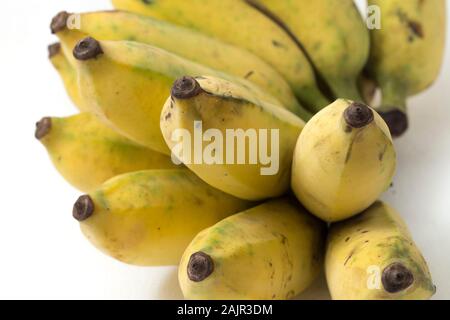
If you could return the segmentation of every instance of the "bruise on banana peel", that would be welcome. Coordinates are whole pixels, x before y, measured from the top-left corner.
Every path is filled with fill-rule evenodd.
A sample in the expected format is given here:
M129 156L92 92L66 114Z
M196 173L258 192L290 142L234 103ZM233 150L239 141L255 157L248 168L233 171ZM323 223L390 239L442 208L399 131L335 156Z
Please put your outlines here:
M288 191L293 150L298 136L304 125L303 121L288 111L260 99L245 88L225 80L207 76L195 77L182 77L175 81L171 90L171 95L167 100L161 115L161 129L165 140L170 149L175 151L174 156L209 184L223 191L243 199L252 200L260 200L280 196ZM200 147L195 143L185 144L185 139L193 140L198 133L197 123L205 130L212 129L223 138L210 144L202 138ZM214 146L214 161L195 161L192 155L203 155ZM245 139L240 149L235 141L243 135ZM181 130L183 134L181 142L174 139ZM246 156L242 164L236 161L241 156ZM264 163L261 159L266 155L270 163ZM269 154L261 156L264 151ZM234 134L230 139L230 131ZM239 136L238 131L244 133ZM178 153L180 145L182 150Z
M243 48L258 56L275 69L288 81L300 102L312 111L316 108L326 106L330 100L318 89L314 71L304 54L286 32L270 19L242 0L188 0L153 1L145 2L138 0L112 0L114 8L133 12L163 20L199 31L212 37L220 39L235 46Z
M320 273L323 262L323 253L326 227L324 223L308 214L294 199L282 198L274 200L227 218L198 234L188 247L183 255L179 269L179 282L186 299L230 299L234 300L247 299L287 299L295 297L308 287Z
M252 202L241 200L226 194L206 184L187 169L176 169L174 170L151 170L129 173L114 178L108 181L95 191L80 197L74 204L72 215L80 224L82 232L93 245L106 254L118 260L132 265L149 266L178 265L183 252L189 243L197 233L231 215L253 206Z
M155 46L214 69L247 79L259 86L280 100L286 108L302 117L306 122L311 116L298 102L289 85L280 74L264 61L246 50L231 45L193 30L163 21L123 11L99 11L86 13L76 14L78 25L76 30L65 30L70 14L62 12L55 17L52 26L53 31L66 37L79 34L88 35L98 40L108 40L117 41L126 40L139 42Z
M368 207L379 198L380 194L390 186L396 167L396 155L388 127L380 116L369 107L361 103L340 99L318 113L307 123L298 140L294 155L291 186L294 192L298 198L310 212L324 220L330 222L339 221L354 216Z
M371 77L379 84L382 94L382 101L379 111L387 123L394 137L398 137L405 133L408 128L407 105L407 98L425 90L435 81L441 69L445 44L446 6L445 0L412 0L408 1L398 0L387 1L369 0L368 4L379 6L382 16L383 28L371 30L371 48L370 57L367 67Z
M123 135L136 142L149 148L168 155L170 151L164 140L159 127L161 110L168 95L173 82L179 77L187 74L194 75L210 75L229 80L242 86L262 100L269 101L282 108L281 103L275 98L252 83L244 79L235 77L193 62L159 48L141 43L130 41L99 41L91 37L87 37L78 42L73 51L76 62L80 91L84 101L89 102L89 109L96 114L104 121Z
M60 174L72 185L78 189L85 192L98 188L103 183L109 179L120 174L146 169L173 169L177 167L169 157L136 144L126 138L121 136L103 124L93 115L89 113L82 113L74 116L62 118L44 118L36 124L35 136L45 147L54 165Z
M340 300L363 300L382 299L388 300L411 299L428 299L434 294L436 289L432 282L431 276L424 258L414 243L406 225L398 213L386 204L378 201L360 215L350 219L332 225L328 235L325 266L328 285L333 299Z

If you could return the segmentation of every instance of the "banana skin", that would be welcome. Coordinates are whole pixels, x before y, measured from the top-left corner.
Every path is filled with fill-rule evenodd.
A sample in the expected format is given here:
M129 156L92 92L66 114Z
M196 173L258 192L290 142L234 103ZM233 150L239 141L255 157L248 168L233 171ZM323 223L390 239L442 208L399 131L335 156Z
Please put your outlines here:
M87 111L80 94L78 87L77 79L77 75L75 70L70 63L62 51L60 43L54 43L48 47L49 57L50 61L60 76L62 81L69 96L72 101L77 108L81 111Z
M279 21L300 43L318 71L324 78L336 97L358 101L362 101L357 88L357 79L368 59L369 53L369 33L353 0L245 0L250 4ZM318 108L314 111L318 111L322 108Z
M428 299L435 293L436 289L433 284L427 264L419 250L413 241L409 231L399 214L385 203L378 201L360 215L345 221L332 225L328 235L325 265L327 281L333 299L338 300L404 300L411 299L415 300Z
M206 182L218 189L243 199L252 200L261 200L282 195L288 190L293 152L297 138L305 124L302 120L286 110L261 100L243 87L218 78L202 76L197 78L183 77L175 81L161 115L161 129L166 142L173 152L173 155ZM185 139L193 140L204 131L203 139L209 133L214 133L210 139L204 139L198 143L185 144ZM189 138L182 136L181 153L179 149L180 143L179 135L180 129L189 132ZM264 148L273 161L266 163L262 155ZM206 155L212 158L198 162L195 157ZM239 136L245 139L242 145L237 141ZM267 142L264 147L262 142Z
M80 197L74 205L73 212L74 218L79 221L82 232L93 245L106 254L118 260L132 265L149 266L178 265L183 251L198 232L237 212L247 209L251 206L251 202L240 200L217 190L207 185L186 169L177 169L173 170L150 170L125 174L114 178L108 181L95 191Z
M323 262L323 251L326 227L322 222L308 214L299 204L288 198L284 198L271 201L225 219L198 234L183 254L179 269L179 282L186 299L257 300L290 299L299 294L309 286L321 271Z
M264 61L246 50L233 46L190 29L182 27L152 18L123 11L101 11L75 14L79 22L77 30L67 30L67 23L62 23L65 19L69 20L71 15L66 12L60 12L54 19L53 29L61 39L66 41L65 46L72 50L75 45L71 39L81 40L82 35L88 35L99 40L105 40L118 41L123 40L134 41L151 45L166 50L190 60L206 66L241 78L245 78L259 86L277 98L286 108L299 115L306 120L311 116L299 103L289 85L280 74ZM65 27L59 27L60 23Z
M446 5L445 0L410 0L406 1L400 0L385 1L375 0L369 0L367 4L379 6L381 14L382 28L371 30L371 44L370 57L367 68L371 77L378 83L382 93L382 101L379 111L388 124L394 138L400 136L408 129L407 106L407 98L421 92L433 84L439 74L442 64L444 53L446 34Z
M136 142L153 150L169 155L170 152L162 136L159 126L161 110L170 91L173 81L181 76L188 75L198 76L203 75L212 75L240 83L262 99L273 102L282 108L279 101L248 81L202 66L159 48L144 44L130 41L100 41L89 37L82 40L75 46L73 53L77 61L76 65L77 69L80 92L85 102L89 104L89 110L97 114L104 122L123 135Z
M167 21L196 30L208 35L222 40L238 47L244 48L263 59L267 63L277 70L289 83L300 102L311 110L328 105L329 101L318 88L318 84L316 80L316 75L307 58L294 41L282 28L244 1L240 0L156 0L152 1L130 0L112 0L114 7L118 9L129 11Z
M300 136L295 150L292 171L292 188L297 197L311 213L328 222L334 222L348 218L361 212L377 200L381 193L390 186L396 167L396 154L388 127L381 117L373 110L364 104L340 99L324 109L307 123Z
M177 167L168 156L163 155L138 145L116 133L97 120L95 116L89 113L82 113L74 116L63 118L44 118L37 123L36 137L44 146L57 170L69 183L81 191L86 192L93 190L109 179L120 174L147 169L173 169Z

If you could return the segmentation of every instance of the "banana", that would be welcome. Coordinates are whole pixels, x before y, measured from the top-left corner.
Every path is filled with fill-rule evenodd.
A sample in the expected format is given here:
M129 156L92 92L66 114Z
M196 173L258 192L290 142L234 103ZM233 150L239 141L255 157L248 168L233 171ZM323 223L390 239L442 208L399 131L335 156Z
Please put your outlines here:
M101 11L88 13L75 14L79 22L76 32L88 35L99 40L128 40L152 45L168 51L209 67L238 77L245 78L259 86L280 100L282 104L291 111L308 120L311 115L300 105L286 80L268 64L253 54L243 49L228 44L195 31L152 18L121 11ZM64 19L69 20L71 15L65 12L61 12L52 20L61 23ZM67 22L62 24L65 28L58 28L54 25L53 30L61 30L57 33L67 34Z
M288 198L271 201L225 219L198 234L183 254L179 269L179 282L185 297L189 299L250 300L288 299L295 297L310 285L322 269L325 225L304 211L298 203L291 202Z
M293 152L297 138L304 126L304 122L293 114L286 110L261 100L243 87L218 78L202 76L197 78L185 77L178 79L174 84L161 115L161 128L165 141L173 152L173 157L181 161L207 183L218 189L243 199L258 200L280 196L288 190Z
M177 169L173 170L152 170L136 172L122 175L108 181L98 189L88 195L81 196L74 205L73 212L74 218L79 221L82 232L93 245L108 255L120 261L130 264L144 266L178 265L183 251L198 232L214 224L232 214L249 208L252 203L234 198L207 185L186 169Z
M378 29L371 30L371 49L368 70L373 78L377 81L382 93L382 103L379 109L380 113L389 125L392 135L396 137L401 135L408 129L408 123L406 101L408 97L419 93L431 86L437 77L441 68L445 46L446 20L446 5L445 0L429 0L425 1L419 0L394 0L390 1L368 0L369 5L376 5L380 10L382 27Z
M44 118L37 123L35 136L46 148L54 165L64 178L75 187L84 192L95 189L108 179L124 173L146 169L172 169L177 167L169 157L140 146L119 135L101 123L89 112L65 118Z
M292 173L292 189L302 203L314 214L326 221L331 222L342 220L350 217L364 210L377 200L381 193L390 186L396 167L396 154L387 125L379 115L366 105L341 99L335 102L320 112L308 122L301 134L295 150Z
M353 0L255 0L245 0L249 3L287 28L290 33L300 42L318 70L333 91L335 97L345 98L357 101L362 101L357 88L357 78L367 62L369 54L369 33Z
M434 294L436 289L432 281L426 262L417 247L414 243L405 223L397 212L386 204L378 201L360 215L349 220L332 225L328 235L325 266L328 285L333 299L340 300L379 300L428 299Z
M80 90L83 98L89 105L89 109L96 113L103 120L119 132L132 140L149 148L165 154L171 154L163 138L159 127L161 110L174 80L181 76L188 75L214 75L243 85L260 98L280 105L279 101L248 81L205 67L163 50L149 45L127 41L98 41L90 37L82 40L75 46L74 55L77 60L77 70Z
M112 0L113 5L117 8L149 16L191 28L239 47L244 48L261 58L275 69L288 81L301 103L310 109L314 109L328 105L330 101L319 91L314 70L311 66L308 59L290 36L275 23L241 0L157 0L152 1L132 0Z
M78 42L88 36L76 28L76 25L69 27L70 18L75 16L70 14L65 11L63 11L53 17L50 25L51 33L57 36L61 44L61 48L69 63L75 68L76 60L72 53L73 49Z
M61 43L54 43L48 47L49 54L49 58L52 64L59 74L62 80L66 90L70 98L76 107L81 111L87 111L87 108L85 107L78 88L77 77L76 72L66 57L61 49Z

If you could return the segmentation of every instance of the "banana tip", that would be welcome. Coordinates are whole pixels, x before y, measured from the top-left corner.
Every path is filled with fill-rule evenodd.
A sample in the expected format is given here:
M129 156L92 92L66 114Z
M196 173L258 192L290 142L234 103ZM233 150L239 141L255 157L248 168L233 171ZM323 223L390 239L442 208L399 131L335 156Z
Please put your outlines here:
M94 203L92 199L89 195L84 195L79 197L77 201L75 203L73 209L73 217L78 221L83 221L89 218L94 212Z
M384 119L388 126L392 135L394 138L399 137L404 134L407 130L409 125L409 123L407 115L403 112L399 110L394 110L390 111L384 112L379 112L381 117Z
M388 266L383 270L382 277L382 283L385 290L390 293L396 293L402 291L406 289L412 285L414 281L414 277L411 271L402 264L397 262L398 263L393 263Z
M372 109L366 105L362 103L358 102L354 102L344 111L344 118L346 122L350 127L355 128L361 128L366 126L371 123L374 119L374 115Z
M59 43L55 43L48 46L48 52L49 58L51 58L55 56L60 53L61 49L61 44Z
M76 59L79 60L83 61L93 59L100 55L101 54L103 54L103 51L99 41L91 37L87 37L79 41L75 47L73 51L73 54Z
M214 262L210 256L202 252L197 252L192 254L189 260L187 268L187 274L189 279L194 282L201 282L212 274L214 270Z
M36 139L40 140L47 135L50 131L52 126L52 122L50 117L45 117L40 120L40 121L36 123L36 127L35 134Z
M200 85L196 79L192 77L188 76L184 76L184 77L177 79L174 83L171 90L171 94L174 98L179 99L189 99L194 97L198 95L202 92L202 89Z
M70 16L70 14L69 13L65 11L61 11L52 19L50 27L52 34L55 34L63 30L67 27L67 22Z

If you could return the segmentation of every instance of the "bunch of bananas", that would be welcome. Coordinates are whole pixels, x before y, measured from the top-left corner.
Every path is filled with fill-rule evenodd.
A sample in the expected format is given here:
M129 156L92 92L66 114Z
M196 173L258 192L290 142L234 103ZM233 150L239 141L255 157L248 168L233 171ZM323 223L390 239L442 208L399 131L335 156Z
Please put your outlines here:
M368 0L381 10L382 29L368 30L352 0L112 0L117 10L76 14L61 12L51 21L51 30L60 40L48 48L50 58L80 114L65 118L44 118L37 123L35 136L46 148L57 170L74 186L85 193L74 204L73 215L92 244L111 257L129 264L144 266L179 265L179 283L187 299L287 299L297 296L311 284L324 267L332 299L427 299L436 292L427 265L401 217L389 205L376 200L391 184L396 168L396 155L391 136L400 136L408 128L406 99L430 86L439 73L444 45L445 0ZM233 164L239 146L221 149L230 142L218 141L218 137L228 137L230 130L243 133L245 156ZM267 150L276 161L276 169L270 173L260 145L256 157L251 140L255 138L272 146ZM205 128L205 136L179 151L179 135L195 136ZM380 88L383 98L380 108L370 108L375 88ZM213 161L189 160L198 149L212 156ZM276 132L273 136L251 135L253 129L260 132Z

